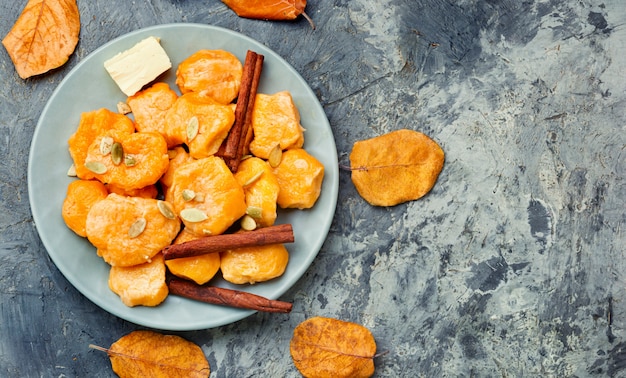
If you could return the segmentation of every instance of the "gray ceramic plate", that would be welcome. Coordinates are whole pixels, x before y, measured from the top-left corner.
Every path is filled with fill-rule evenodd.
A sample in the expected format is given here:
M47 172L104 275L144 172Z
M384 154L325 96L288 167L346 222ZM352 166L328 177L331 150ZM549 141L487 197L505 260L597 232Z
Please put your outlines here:
M305 272L317 254L326 237L333 218L338 192L338 166L336 148L331 128L323 110L314 94L299 74L279 56L258 42L230 30L200 24L167 24L139 30L120 37L99 48L78 64L64 79L52 95L42 113L34 134L29 157L28 178L30 202L34 219L41 239L51 258L63 275L84 295L103 309L121 318L143 326L165 330L195 330L215 327L231 323L251 315L251 311L206 304L170 295L159 307L126 307L115 294L110 291L107 284L109 268L96 254L93 245L67 228L61 217L61 208L67 186L72 179L66 173L72 162L68 152L67 140L77 127L81 113L105 107L115 111L117 102L127 99L104 70L103 62L119 52L128 49L147 36L157 36L172 61L173 68L161 78L174 88L175 67L184 59L199 49L224 49L236 54L243 62L247 49L253 50L265 56L263 74L259 89L259 93L272 93L284 90L290 91L301 114L301 121L305 129L305 148L325 165L325 177L320 198L313 209L299 211L280 211L277 223L292 223L296 241L287 245L290 252L290 261L284 275L275 280L250 286L233 286L217 278L213 283L218 286L235 288L275 299L287 291Z

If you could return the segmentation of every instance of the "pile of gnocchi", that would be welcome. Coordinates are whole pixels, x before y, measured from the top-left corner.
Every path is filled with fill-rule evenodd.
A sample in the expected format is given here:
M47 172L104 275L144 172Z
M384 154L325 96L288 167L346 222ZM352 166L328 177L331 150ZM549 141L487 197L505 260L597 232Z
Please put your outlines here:
M258 246L165 261L161 252L168 245L224 233L243 232L273 225L279 208L310 209L320 196L325 167L303 148L305 131L300 123L300 116L289 91L266 94L256 93L251 123L254 137L236 172L232 172L217 152L234 124L236 102L242 75L242 64L234 54L224 50L199 50L183 61L176 69L176 87L163 82L154 82L132 95L114 111L104 108L83 113L76 130L67 141L73 164L68 174L71 178L62 207L62 216L66 224L74 233L89 240L98 255L110 266L109 287L128 306L158 306L169 295L165 275L170 274L201 284L207 283L220 272L224 279L234 284L250 284L270 280L284 274L290 255L283 245ZM277 148L280 152L279 157L271 156Z

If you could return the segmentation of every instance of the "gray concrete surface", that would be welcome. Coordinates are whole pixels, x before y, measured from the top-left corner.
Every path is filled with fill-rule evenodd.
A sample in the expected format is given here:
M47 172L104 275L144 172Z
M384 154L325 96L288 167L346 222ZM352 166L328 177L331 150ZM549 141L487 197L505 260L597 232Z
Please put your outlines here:
M211 377L299 377L289 355L289 340L297 323L317 315L358 322L371 330L383 355L375 359L377 377L626 377L625 203L626 191L626 9L620 0L594 1L529 0L477 1L392 0L310 1L306 10L318 27L313 31L303 18L291 23L240 19L219 1L150 0L79 1L82 27L78 47L65 66L39 77L21 80L4 49L0 49L0 340L0 377L113 377L106 354L89 349L89 344L107 345L139 327L106 313L75 290L55 267L42 246L30 212L27 185L28 150L35 125L50 94L69 71L97 47L118 36L143 27L172 22L190 22L222 26L255 38L281 55L302 74L322 103L333 129L341 162L346 165L353 142L400 128L420 130L439 142L447 154L445 167L433 191L423 199L389 208L373 208L358 196L347 171L341 174L339 199L333 225L321 252L305 275L283 298L295 304L290 315L258 314L221 328L177 333L201 345L212 367ZM0 35L5 36L26 2L4 2L0 19Z

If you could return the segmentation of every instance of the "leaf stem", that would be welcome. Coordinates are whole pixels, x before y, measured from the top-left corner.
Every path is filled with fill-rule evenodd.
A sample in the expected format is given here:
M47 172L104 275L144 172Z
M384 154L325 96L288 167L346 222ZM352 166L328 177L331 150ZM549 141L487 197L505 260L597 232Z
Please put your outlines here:
M92 344L89 344L89 348L104 352L108 353L110 351L106 348L102 347Z
M312 19L311 19L303 10L302 15L309 23L313 30L317 29Z

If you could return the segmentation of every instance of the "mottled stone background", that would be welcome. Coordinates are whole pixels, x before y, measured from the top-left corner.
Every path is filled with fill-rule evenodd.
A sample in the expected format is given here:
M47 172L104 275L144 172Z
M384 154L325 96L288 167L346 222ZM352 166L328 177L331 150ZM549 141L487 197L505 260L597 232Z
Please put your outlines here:
M432 193L420 200L388 208L373 208L359 197L346 170L341 173L338 207L328 239L307 274L282 298L295 303L291 315L259 314L218 329L177 333L201 345L212 367L212 377L299 377L289 355L289 341L296 324L316 314L361 323L373 332L382 355L376 359L376 377L549 377L626 376L625 204L626 190L626 8L622 1L519 0L393 0L309 1L307 11L318 27L313 31L303 18L293 22L270 22L240 19L219 1L151 0L79 1L82 25L79 46L65 66L41 77L20 80L4 48L0 52L0 164L0 377L112 377L107 355L87 348L91 343L105 346L138 327L108 314L79 294L57 270L41 244L29 208L26 171L30 141L39 116L50 94L72 67L105 42L138 28L172 22L191 22L222 26L249 35L276 51L303 75L322 103L334 132L341 164L346 164L353 142L401 128L420 130L439 142L446 152L446 165ZM4 38L26 1L5 2L0 17L0 33Z

